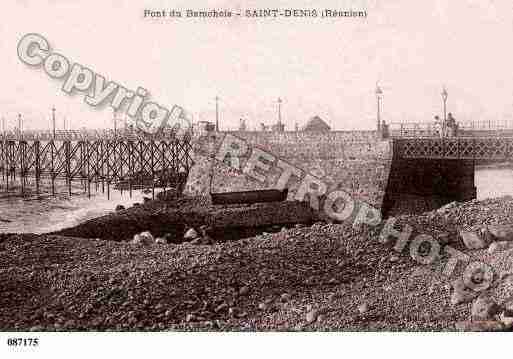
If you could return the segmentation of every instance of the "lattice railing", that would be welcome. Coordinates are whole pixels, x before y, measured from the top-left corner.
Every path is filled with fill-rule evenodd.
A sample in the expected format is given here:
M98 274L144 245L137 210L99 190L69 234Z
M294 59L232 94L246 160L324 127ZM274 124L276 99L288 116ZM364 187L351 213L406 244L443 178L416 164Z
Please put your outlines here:
M459 159L509 159L513 158L513 137L503 138L498 137L494 138L476 137L468 138L456 137L454 138L406 138L394 139L394 156L402 158L436 158Z

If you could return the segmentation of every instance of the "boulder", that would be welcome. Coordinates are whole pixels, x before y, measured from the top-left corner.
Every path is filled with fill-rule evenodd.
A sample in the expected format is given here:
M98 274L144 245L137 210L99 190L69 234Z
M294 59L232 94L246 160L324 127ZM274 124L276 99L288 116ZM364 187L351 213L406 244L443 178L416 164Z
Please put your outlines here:
M485 229L486 235L490 237L490 240L497 241L513 241L513 225L490 225Z
M199 235L197 231L193 228L189 228L185 233L184 235L184 239L187 240L193 240L199 238Z
M369 307L367 303L363 302L365 303L363 303L358 306L358 310L360 314L364 314L368 312L369 311Z
M436 210L437 213L443 214L452 208L457 206L458 203L455 201L453 201L443 206Z
M319 313L317 310L313 309L310 309L306 314L306 321L309 325L310 324L316 321L318 317Z
M147 231L146 231L135 235L134 236L131 242L133 244L138 244L149 245L155 243L154 237L153 237L151 233Z
M135 234L133 238L130 243L135 244L141 244L143 243L142 238L139 234Z
M459 234L464 244L467 248L472 250L477 249L482 249L487 247L489 243L486 239L477 232L475 231L470 231L460 230Z
M499 315L499 321L504 325L505 329L509 330L513 329L513 313L508 313L504 312Z
M488 249L488 253L491 254L495 254L493 253L504 251L508 249L513 248L513 242L507 241L499 241L497 242L492 242L489 247Z
M153 236L149 231L144 231L146 232L141 232L140 235L143 239L144 244L151 244L155 243L155 240Z
M160 237L156 239L155 242L157 244L167 244L167 243L166 239L165 239L161 237Z
M478 296L479 293L465 286L463 279L459 279L452 282L453 293L450 301L452 305L458 305L463 303L467 303L471 301Z
M473 321L488 320L492 319L500 312L501 308L490 296L486 295L481 295L473 302L471 310L471 317Z
M491 332L500 331L504 330L504 326L501 322L493 320L488 320L484 321L465 321L456 323L455 328L459 331L484 332Z

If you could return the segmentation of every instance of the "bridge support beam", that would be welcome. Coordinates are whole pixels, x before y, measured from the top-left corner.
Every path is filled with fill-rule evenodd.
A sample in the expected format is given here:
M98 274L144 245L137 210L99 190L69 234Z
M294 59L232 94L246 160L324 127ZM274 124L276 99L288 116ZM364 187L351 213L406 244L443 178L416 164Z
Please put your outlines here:
M392 216L398 213L419 213L432 210L454 201L467 201L476 198L476 189L474 181L474 161L458 159L409 159L394 157L391 164L390 172L383 203L382 212L384 216Z

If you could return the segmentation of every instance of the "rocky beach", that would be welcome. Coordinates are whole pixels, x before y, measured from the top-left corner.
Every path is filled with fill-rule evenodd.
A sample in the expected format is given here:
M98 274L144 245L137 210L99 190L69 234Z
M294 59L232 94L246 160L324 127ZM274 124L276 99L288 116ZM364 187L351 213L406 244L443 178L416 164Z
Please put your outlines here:
M0 239L0 331L68 331L72 330L219 331L401 331L510 330L512 326L513 244L509 238L493 238L478 249L470 249L461 232L475 230L480 233L494 225L510 225L513 212L513 201L511 197L451 204L424 214L396 216L394 228L401 230L410 225L414 234L429 234L443 247L448 245L492 267L494 272L493 284L487 290L474 295L462 286L458 270L449 278L441 274L448 259L444 254L431 264L421 264L412 258L407 246L402 252L394 251L394 241L380 240L383 227L353 226L349 223L330 223L322 221L302 203L266 204L241 209L236 206L217 207L209 205L206 198L190 197L172 201L149 201L64 230L48 234L1 234ZM277 213L292 212L299 220L286 222L286 217L276 218ZM254 228L251 220L260 216L260 228Z

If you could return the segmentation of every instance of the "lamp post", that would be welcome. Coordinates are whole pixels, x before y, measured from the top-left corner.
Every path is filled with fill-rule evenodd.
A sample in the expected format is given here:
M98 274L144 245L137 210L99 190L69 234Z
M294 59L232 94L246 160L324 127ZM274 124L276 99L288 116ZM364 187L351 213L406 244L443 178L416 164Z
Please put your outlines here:
M378 84L376 84L376 91L375 91L377 102L377 131L380 131L381 129L381 118L380 120L381 114L381 104L383 96L383 92L381 88L380 88Z
M23 136L22 123L22 117L20 113L18 115L18 124L19 134L20 140L23 140Z
M441 94L443 102L444 121L443 122L442 130L445 135L446 132L447 112L446 109L448 94L448 93L445 87L444 86Z
M55 107L52 107L52 128L53 138L55 141L56 133L56 126L55 111L56 111Z
M282 126L281 109L282 99L280 98L279 97L277 101L278 105L278 132L281 132L282 130Z
M219 103L219 97L217 96L215 97L216 105L216 118L215 131L218 132L219 130L219 106L218 101Z
M118 111L115 109L113 109L113 120L114 134L114 138L117 138L117 115Z

